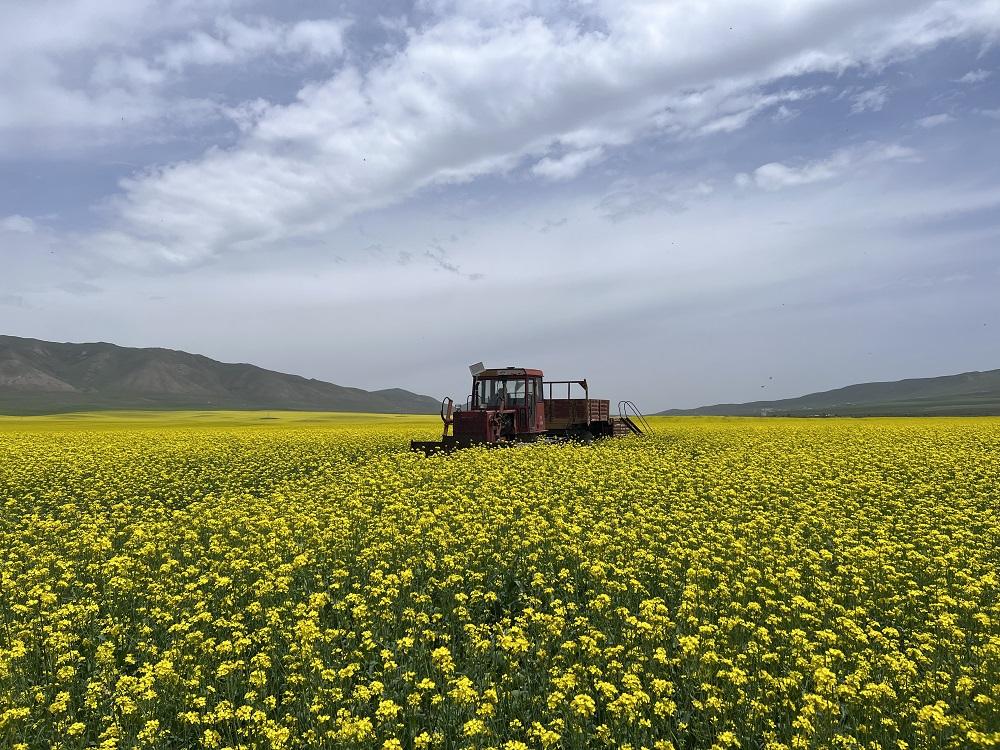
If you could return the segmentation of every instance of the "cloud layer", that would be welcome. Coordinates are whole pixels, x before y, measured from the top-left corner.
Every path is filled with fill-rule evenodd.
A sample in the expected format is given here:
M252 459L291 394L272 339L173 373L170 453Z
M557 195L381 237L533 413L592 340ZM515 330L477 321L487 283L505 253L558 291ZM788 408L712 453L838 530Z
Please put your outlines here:
M827 158L792 166L777 162L768 163L760 166L750 175L742 173L735 178L738 185L743 186L753 183L766 190L774 190L826 181L851 173L855 173L867 166L893 160L914 160L919 158L916 150L896 144L885 144L869 143L859 147L848 148L839 150Z
M349 56L332 74L301 86L292 104L257 99L225 110L243 129L235 145L211 149L197 158L150 169L122 182L122 193L112 200L105 229L79 239L82 245L129 263L193 264L232 251L321 238L348 217L405 199L423 188L520 170L543 180L570 180L637 139L657 135L680 139L732 132L767 111L815 95L815 89L771 89L794 76L884 64L954 38L994 36L1000 26L995 0L867 3L820 0L790 4L745 0L714 3L707 12L692 0L685 2L580 3L571 14L556 14L548 3L495 6L478 2L424 3L422 15L404 28L405 39L365 67ZM88 98L73 91L39 87L63 103L26 109L106 126L111 112L126 112L129 120L198 115L211 107L198 98L172 102L155 92L164 79L196 66L240 64L253 57L282 55L341 59L344 54L344 19L312 20L290 24L261 19L247 23L222 14L208 30L187 30L146 58L135 52L99 59L90 80L98 82ZM231 9L227 3L205 5L169 4L160 25L176 29L193 19ZM886 104L888 88L879 85L852 95L849 106L854 113L877 111ZM836 164L796 175L768 166L762 179L815 181ZM70 41L46 36L39 43L38 70L46 68L44 50L69 53ZM124 21L133 31L150 20L154 8L139 4ZM99 34L100 12L82 14L95 30L90 43L107 45L111 30ZM0 108L9 129L18 126L10 105Z

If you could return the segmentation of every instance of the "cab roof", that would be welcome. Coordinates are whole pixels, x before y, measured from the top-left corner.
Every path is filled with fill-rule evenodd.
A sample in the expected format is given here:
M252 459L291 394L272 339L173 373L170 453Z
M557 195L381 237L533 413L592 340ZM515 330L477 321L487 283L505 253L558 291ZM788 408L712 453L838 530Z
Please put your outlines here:
M543 372L537 369L510 367L506 368L499 368L485 369L475 375L477 379L487 378L521 377L543 377Z

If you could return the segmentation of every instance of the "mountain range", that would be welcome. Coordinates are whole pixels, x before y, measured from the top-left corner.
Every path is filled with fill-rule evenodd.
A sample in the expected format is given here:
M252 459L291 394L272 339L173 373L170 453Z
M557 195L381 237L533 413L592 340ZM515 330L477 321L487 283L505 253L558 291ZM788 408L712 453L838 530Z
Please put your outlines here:
M113 409L226 409L336 411L421 414L438 412L438 400L397 388L369 391L273 371L248 364L229 364L186 352L160 348L129 348L106 343L57 343L28 338L0 335L0 414L20 415Z
M0 334L0 414L22 415L117 409L228 409L329 411L424 414L438 413L438 400L397 388L370 391L268 370L253 365L223 363L204 356L163 348L127 348L108 343L58 343ZM858 384L792 398L665 410L660 415L811 416L1000 415L1000 369L944 376Z
M659 413L663 415L785 416L923 416L1000 415L1000 370L967 372L955 375L858 384L832 390L814 393L795 398L704 406L693 409L672 409Z

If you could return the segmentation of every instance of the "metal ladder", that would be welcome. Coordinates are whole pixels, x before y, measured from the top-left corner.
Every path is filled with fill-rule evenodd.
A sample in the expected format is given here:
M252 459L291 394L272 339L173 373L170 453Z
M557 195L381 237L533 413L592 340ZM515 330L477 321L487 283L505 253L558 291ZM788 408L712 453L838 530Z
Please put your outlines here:
M623 400L618 403L619 416L615 423L623 425L627 430L633 434L638 435L650 434L652 430L648 422L635 404L629 400Z

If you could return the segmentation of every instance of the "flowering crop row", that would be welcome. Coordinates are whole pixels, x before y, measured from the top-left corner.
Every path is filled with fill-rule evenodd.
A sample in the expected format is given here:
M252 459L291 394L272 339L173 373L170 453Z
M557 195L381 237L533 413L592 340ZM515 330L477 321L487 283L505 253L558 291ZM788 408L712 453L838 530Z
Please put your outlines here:
M404 450L421 429L390 424L177 426L166 428L102 425L73 429L4 429L0 438L0 747L491 748L955 748L1000 746L1000 420L702 420L658 420L653 438L531 446L426 458Z

